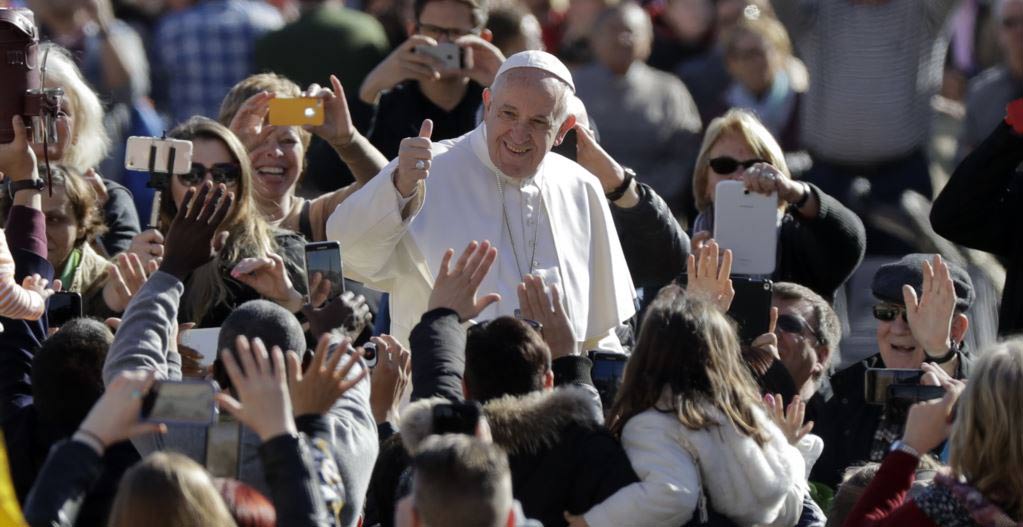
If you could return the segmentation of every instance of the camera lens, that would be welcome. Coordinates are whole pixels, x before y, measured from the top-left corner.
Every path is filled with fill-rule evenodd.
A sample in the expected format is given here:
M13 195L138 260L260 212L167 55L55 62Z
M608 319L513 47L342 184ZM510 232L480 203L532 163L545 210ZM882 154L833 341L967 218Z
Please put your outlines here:
M369 342L363 346L364 355L363 355L364 359L369 362L375 362L377 355L377 351L375 343Z

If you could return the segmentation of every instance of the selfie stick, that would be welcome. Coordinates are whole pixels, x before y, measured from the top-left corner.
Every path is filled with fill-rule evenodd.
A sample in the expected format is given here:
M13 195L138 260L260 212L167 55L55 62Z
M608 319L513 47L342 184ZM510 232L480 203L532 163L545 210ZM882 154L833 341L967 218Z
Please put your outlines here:
M162 193L166 189L168 182L168 178L173 172L174 162L176 154L176 149L172 144L169 148L166 170L162 172L157 171L156 165L157 151L157 147L155 143L150 146L149 167L149 172L150 178L146 187L155 189L150 216L147 229L159 229L160 207L162 200ZM166 131L160 139L166 140Z

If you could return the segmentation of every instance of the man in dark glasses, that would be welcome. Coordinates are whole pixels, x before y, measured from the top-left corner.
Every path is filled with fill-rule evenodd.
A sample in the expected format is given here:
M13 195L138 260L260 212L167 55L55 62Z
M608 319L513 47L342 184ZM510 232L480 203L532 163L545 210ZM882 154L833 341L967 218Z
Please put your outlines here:
M831 371L831 365L837 362L841 337L841 323L831 305L819 295L805 286L787 282L778 282L773 285L772 306L778 309L779 313L775 329L780 360L792 381L795 392L804 401L809 402Z
M845 468L864 461L880 461L896 439L900 438L905 425L906 412L895 407L866 404L865 375L868 368L920 369L924 362L935 363L956 379L965 379L971 358L962 344L970 324L966 314L975 297L972 281L963 268L936 255L910 254L898 261L880 267L873 278L872 291L878 302L874 308L878 353L832 376L833 396L816 418L815 432L825 440L825 448L811 475L811 480L835 486Z

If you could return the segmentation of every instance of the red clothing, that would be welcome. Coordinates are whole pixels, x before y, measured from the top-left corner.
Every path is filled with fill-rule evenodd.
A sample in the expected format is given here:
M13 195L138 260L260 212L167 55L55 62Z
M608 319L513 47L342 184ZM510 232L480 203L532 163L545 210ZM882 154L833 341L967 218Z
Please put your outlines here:
M844 522L843 527L939 527L911 500L903 501L915 478L915 473L919 460L906 452L896 451L887 455L875 477Z

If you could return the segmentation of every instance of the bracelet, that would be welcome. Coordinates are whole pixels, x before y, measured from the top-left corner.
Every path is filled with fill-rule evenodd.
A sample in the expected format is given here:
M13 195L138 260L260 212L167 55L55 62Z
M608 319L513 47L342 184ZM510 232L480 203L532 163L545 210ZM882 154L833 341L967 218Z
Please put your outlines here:
M615 189L611 192L606 194L606 197L609 201L614 202L622 198L631 186L636 175L632 169L627 167L623 167L624 176L624 181Z
M83 443L95 450L101 457L106 449L106 445L100 437L94 433L85 429L79 428L71 438Z
M910 455L917 459L921 459L921 454L914 448L903 441L904 440L899 439L892 443L890 450L890 452L900 451Z
M958 356L959 350L957 346L954 343L949 349L946 354L940 357L935 357L927 356L924 361L936 364L945 364L953 359Z
M796 209L801 209L808 202L811 195L812 191L809 185L805 182L801 182L804 192L801 198L796 202L791 205Z

